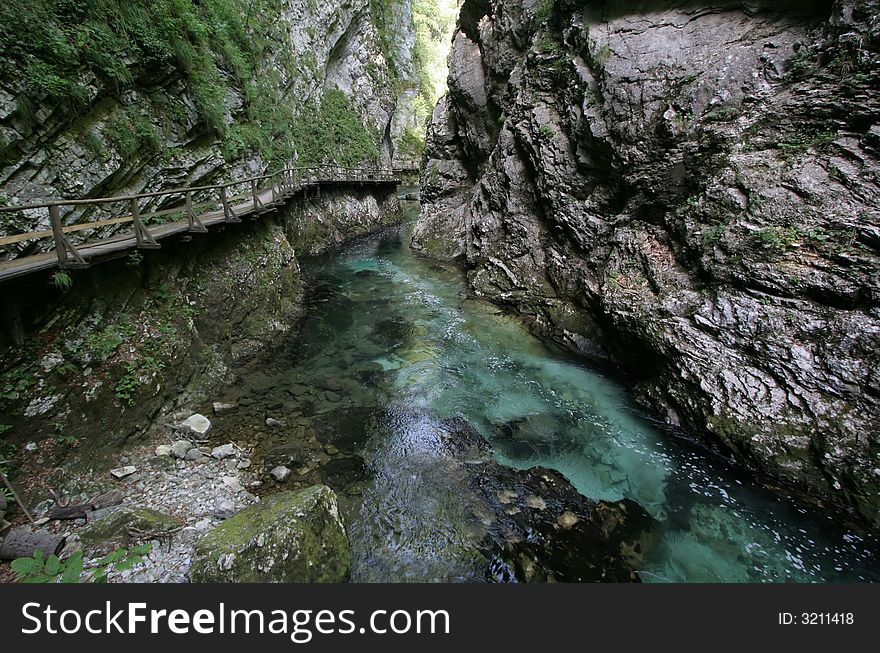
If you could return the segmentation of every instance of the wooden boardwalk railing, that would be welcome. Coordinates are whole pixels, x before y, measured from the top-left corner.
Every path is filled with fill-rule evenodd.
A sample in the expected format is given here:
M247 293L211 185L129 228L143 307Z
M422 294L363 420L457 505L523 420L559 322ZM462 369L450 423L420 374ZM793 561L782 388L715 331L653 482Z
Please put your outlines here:
M210 225L221 223L237 223L244 215L256 215L275 210L296 194L301 193L306 197L311 190L320 195L321 185L334 184L372 185L396 184L398 180L393 170L375 167L348 168L334 165L309 167L288 167L271 173L220 184L189 187L123 196L54 201L24 205L0 207L0 213L40 210L47 211L51 229L0 237L0 246L46 238L54 239L54 251L0 262L0 282L52 267L69 268L87 267L90 259L133 248L148 249L160 248L158 240L180 232L204 233ZM132 223L132 231L96 238L74 245L67 234L85 230L100 230L126 223ZM80 219L75 224L65 225L63 213L66 208L68 215L78 215ZM100 211L111 216L96 220L87 220L88 214ZM154 210L143 210L146 205L162 206L166 204L173 206ZM148 223L163 218L169 221L153 227Z

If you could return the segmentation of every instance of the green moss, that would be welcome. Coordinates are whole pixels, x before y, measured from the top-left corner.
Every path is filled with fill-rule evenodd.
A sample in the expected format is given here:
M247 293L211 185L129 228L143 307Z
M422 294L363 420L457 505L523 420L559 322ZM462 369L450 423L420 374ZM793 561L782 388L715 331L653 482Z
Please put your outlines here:
M297 492L283 492L272 495L233 516L201 538L197 543L190 574L193 582L341 582L347 579L350 565L349 542L335 514L335 496L327 486L314 486Z
M130 528L149 533L174 531L183 525L175 518L163 513L150 509L126 506L118 509L106 516L91 523L79 531L81 541L87 548L98 547L112 549L118 546L126 546L130 541Z

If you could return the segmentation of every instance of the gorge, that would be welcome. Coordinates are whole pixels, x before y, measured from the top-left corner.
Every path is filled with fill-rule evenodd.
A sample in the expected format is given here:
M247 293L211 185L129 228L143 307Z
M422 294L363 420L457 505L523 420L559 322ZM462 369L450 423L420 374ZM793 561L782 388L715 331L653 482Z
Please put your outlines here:
M880 6L874 1L463 0L457 7L428 0L300 0L31 3L13 1L0 12L0 198L3 204L133 194L229 181L293 165L420 167L419 187L328 186L268 213L102 260L87 269L43 272L0 284L0 465L37 519L34 526L7 496L0 528L58 535L63 558L85 551L87 579L106 551L142 540L152 546L145 564L110 573L114 581L460 581L827 582L877 580L880 489L878 334ZM49 228L45 212L3 212L0 238ZM0 245L3 262L53 250L45 238ZM74 244L114 236L121 226L74 230ZM63 221L82 227L109 214L72 207ZM176 211L182 198L143 201L141 211Z

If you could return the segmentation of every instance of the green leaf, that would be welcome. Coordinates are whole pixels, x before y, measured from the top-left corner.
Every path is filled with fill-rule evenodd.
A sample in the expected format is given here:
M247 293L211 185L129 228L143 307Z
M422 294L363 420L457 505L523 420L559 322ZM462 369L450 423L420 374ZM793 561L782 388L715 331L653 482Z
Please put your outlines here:
M54 580L54 576L48 576L43 574L39 574L25 579L22 582L26 584L38 584L49 583Z
M146 543L133 548L130 551L131 554L136 555L146 555L150 553L152 549L152 543Z
M73 555L67 560L65 569L60 582L68 584L73 583L79 583L83 568L83 555L81 551Z
M46 563L45 573L49 576L55 576L61 573L62 569L61 560L54 554L49 556Z
M18 558L12 562L10 566L14 573L18 575L26 575L35 573L42 570L42 562L38 561L33 558Z

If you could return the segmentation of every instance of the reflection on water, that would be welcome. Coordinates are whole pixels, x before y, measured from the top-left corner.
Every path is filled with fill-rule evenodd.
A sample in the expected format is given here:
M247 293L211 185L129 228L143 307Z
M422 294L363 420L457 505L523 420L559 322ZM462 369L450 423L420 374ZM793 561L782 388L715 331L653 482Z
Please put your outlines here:
M500 461L514 467L546 466L563 472L583 495L596 499L633 498L661 523L662 535L641 571L643 581L838 581L879 579L875 545L754 486L749 477L684 444L672 441L641 416L621 387L571 358L547 348L518 323L488 305L466 299L462 276L413 255L407 246L406 229L359 242L334 256L305 265L314 290L301 338L273 353L271 360L245 370L228 395L244 407L229 422L259 424L265 416L275 416L286 425L278 432L256 429L257 444L268 460L294 464L303 483L326 482L339 492L352 537L355 580L471 580L479 578L478 530L462 516L469 498L454 473L436 454L431 437L439 420L463 416L491 442Z

